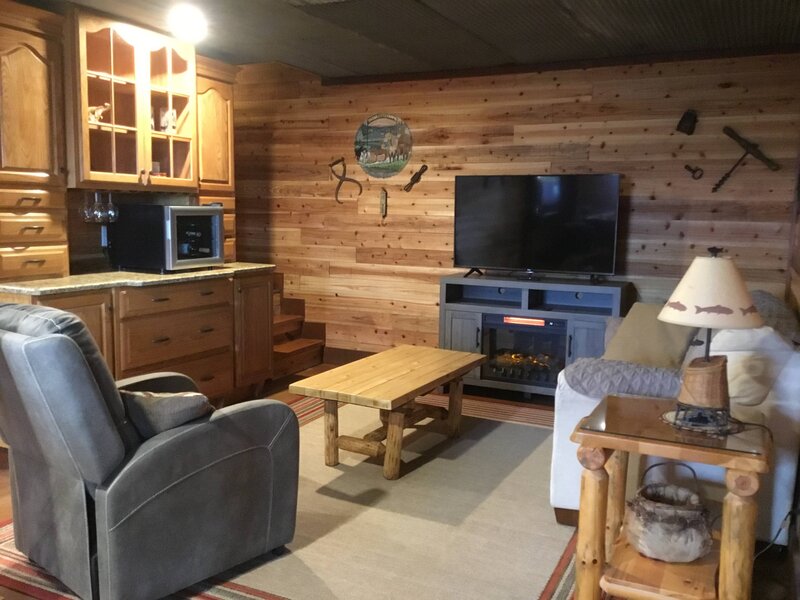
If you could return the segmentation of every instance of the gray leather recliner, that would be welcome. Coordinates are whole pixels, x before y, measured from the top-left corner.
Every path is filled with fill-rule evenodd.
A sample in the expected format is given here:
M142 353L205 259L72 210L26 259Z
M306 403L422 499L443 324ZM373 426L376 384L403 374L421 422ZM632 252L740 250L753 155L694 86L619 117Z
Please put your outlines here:
M63 582L83 599L157 599L292 541L295 528L298 473L298 422L294 413L285 403L269 400L257 400L227 407L143 441L127 419L117 386L154 391L196 391L194 381L180 374L162 373L115 383L85 325L74 315L57 309L0 303L0 434L9 446L15 541L20 551Z

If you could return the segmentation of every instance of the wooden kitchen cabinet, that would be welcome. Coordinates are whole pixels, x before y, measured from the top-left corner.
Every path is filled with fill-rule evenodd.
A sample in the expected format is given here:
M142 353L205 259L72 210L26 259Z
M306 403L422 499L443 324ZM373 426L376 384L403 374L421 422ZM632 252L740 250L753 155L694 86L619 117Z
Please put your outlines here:
M64 186L63 159L62 68L62 57L60 40L62 20L60 16L3 0L0 4L0 127L0 182L29 183L38 186Z
M235 195L233 136L233 116L234 84L237 67L198 55L197 64L198 155L200 204L222 203L225 213L225 259L227 263L236 260Z
M63 18L34 8L0 0L0 280L29 279L68 275L66 220L64 197L65 178L63 164L64 159L61 33Z
M196 162L195 57L193 46L151 31L74 9L67 28L68 89L69 187L97 187L117 189L195 189L197 184Z
M64 310L75 314L83 320L98 346L109 367L113 371L114 359L114 333L113 300L112 290L105 289L79 292L42 295L0 293L0 301L47 306Z
M114 328L112 290L97 290L88 292L42 296L36 298L34 303L57 308L74 313L83 320L98 345L107 364L112 368L114 361Z
M237 275L234 280L234 322L236 361L235 370L235 381L237 386L258 385L271 377L272 367L272 274L255 274L253 275Z

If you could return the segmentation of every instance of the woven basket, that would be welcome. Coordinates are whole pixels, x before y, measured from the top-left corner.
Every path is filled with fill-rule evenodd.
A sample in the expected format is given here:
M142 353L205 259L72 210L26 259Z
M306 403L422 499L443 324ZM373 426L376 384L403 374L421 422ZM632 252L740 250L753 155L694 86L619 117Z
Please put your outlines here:
M645 556L662 561L686 563L691 562L708 554L712 546L711 533L707 510L702 504L698 493L686 488L671 484L649 484L641 486L636 495L628 504L624 522L627 537L632 546ZM650 469L669 463L656 463L643 472L642 482ZM689 469L697 480L694 470L684 463L674 463Z

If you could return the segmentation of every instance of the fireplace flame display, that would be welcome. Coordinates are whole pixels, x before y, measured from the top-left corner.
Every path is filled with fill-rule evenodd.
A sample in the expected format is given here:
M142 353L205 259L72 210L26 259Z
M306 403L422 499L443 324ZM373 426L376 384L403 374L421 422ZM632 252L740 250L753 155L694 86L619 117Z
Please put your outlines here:
M558 364L554 357L545 353L530 355L503 349L488 362L493 375L507 378L516 379L548 381L563 368L563 364Z

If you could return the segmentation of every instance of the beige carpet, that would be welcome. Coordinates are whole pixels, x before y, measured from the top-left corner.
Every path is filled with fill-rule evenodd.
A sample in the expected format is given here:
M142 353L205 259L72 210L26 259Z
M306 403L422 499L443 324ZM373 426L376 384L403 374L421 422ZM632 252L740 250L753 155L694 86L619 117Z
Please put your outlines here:
M295 600L462 599L529 599L538 597L574 530L556 524L547 500L552 433L549 429L511 423L465 418L461 439L448 441L436 424L424 426L425 431L406 430L411 439L403 449L404 475L397 481L384 480L380 465L368 457L340 451L341 464L334 468L323 465L323 424L321 419L301 427L300 483L297 533L286 555L251 564L235 581ZM362 435L378 425L377 411L350 405L340 408L340 433Z

